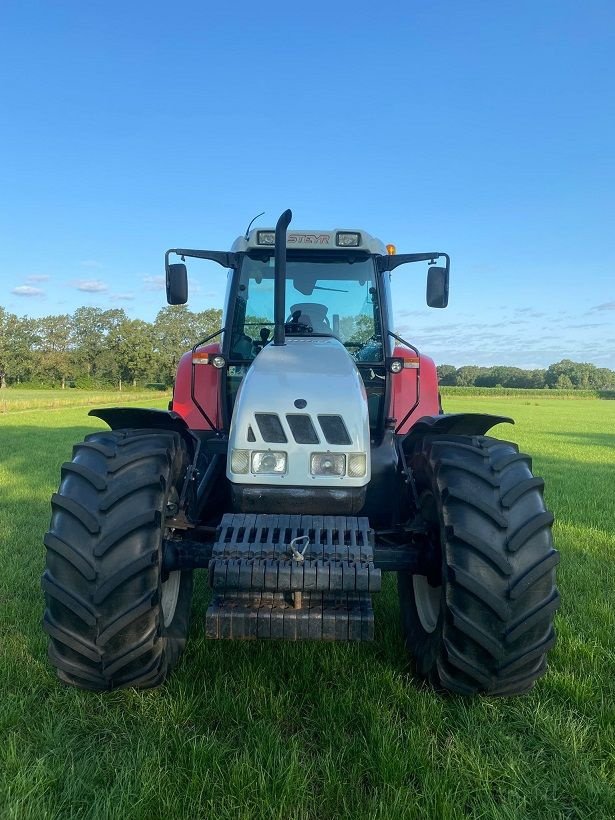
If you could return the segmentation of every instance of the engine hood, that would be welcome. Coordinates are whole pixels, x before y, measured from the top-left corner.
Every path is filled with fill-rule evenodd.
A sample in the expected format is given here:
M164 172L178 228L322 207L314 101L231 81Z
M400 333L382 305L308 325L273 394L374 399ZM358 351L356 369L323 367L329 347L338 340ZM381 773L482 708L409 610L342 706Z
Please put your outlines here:
M364 384L353 360L343 345L334 337L287 338L285 345L268 345L257 356L244 378L236 398L230 430L227 476L234 483L314 487L318 486L357 487L367 485L370 475L370 449L368 407ZM313 476L311 470L312 453L343 453L346 457L346 470L343 476ZM284 474L258 474L253 471L252 453L265 451L286 453L287 465ZM360 477L349 475L349 456L353 453L365 453L366 473ZM249 451L249 467L245 473L233 472L232 455L235 450ZM332 422L321 416L336 417ZM306 442L305 428L311 440Z

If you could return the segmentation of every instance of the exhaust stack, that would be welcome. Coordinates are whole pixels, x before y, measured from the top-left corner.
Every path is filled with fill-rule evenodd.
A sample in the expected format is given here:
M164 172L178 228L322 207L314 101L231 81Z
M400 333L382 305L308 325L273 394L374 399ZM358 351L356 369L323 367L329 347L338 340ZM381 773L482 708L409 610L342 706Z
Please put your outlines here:
M292 211L288 208L278 219L275 230L274 273L274 345L285 345L285 297L287 229L292 219Z

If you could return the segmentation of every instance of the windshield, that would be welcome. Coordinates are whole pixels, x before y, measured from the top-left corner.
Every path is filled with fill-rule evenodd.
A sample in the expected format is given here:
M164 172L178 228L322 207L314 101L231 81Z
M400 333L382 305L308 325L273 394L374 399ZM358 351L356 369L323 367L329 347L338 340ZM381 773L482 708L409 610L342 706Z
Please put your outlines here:
M382 345L379 320L374 265L371 256L356 258L324 255L312 253L297 258L289 254L286 269L286 331L288 335L314 336L329 335L338 338L358 361L377 362L382 360ZM273 338L274 318L274 257L246 255L242 263L233 319L230 358L237 360L251 360Z

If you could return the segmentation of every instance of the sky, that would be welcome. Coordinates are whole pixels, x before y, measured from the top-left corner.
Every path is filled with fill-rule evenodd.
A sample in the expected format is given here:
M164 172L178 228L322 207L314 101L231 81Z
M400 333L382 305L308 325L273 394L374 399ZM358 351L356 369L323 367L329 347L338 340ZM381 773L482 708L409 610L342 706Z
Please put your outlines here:
M440 363L542 367L564 358L615 368L615 4L610 0L489 0L407 0L403 2L220 3L193 1L3 0L0 11L0 305L19 315L39 316L72 312L81 305L123 308L130 317L152 320L164 303L163 255L169 246L227 250L258 212L266 212L257 225L270 226L290 206L295 229L362 228L403 252L447 251L452 259L449 309L436 311L425 306L425 269L419 265L401 267L393 273L396 329ZM190 264L190 309L222 306L226 273L213 263Z

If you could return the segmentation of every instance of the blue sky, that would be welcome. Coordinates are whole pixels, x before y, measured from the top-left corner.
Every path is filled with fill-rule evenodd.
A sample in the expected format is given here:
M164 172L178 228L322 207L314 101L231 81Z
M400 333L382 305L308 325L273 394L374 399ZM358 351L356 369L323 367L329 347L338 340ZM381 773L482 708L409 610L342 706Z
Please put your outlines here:
M424 307L424 268L404 267L394 273L397 328L439 362L542 366L566 357L615 368L615 5L612 0L515 2L312 2L308 4L104 1L58 3L4 0L0 14L2 127L0 133L0 304L21 316L71 312L81 304L124 308L130 316L151 319L162 305L163 250L176 246L227 249L257 212L267 211L261 224L273 223L283 208L293 208L295 228L360 227L397 246L399 252L446 250L452 257L450 308L442 312ZM191 309L221 305L225 276L217 266L192 266Z

